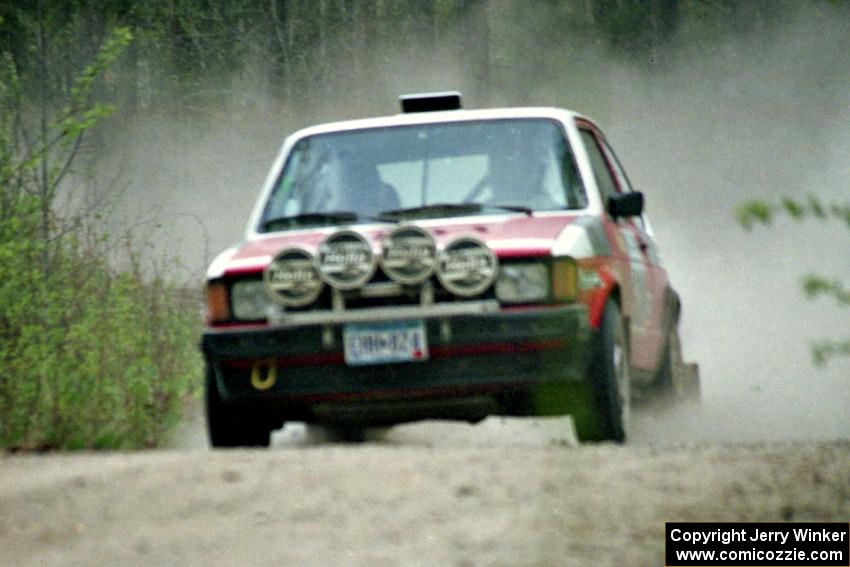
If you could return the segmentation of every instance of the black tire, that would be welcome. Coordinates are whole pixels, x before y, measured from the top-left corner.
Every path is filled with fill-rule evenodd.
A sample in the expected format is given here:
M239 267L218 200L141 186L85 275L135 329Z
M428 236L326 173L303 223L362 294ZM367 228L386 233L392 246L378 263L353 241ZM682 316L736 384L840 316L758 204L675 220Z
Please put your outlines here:
M249 414L245 409L241 412L222 403L213 370L209 367L206 372L205 394L207 426L209 441L212 447L269 447L271 434L271 427L268 421Z
M631 413L631 375L629 361L629 349L626 328L618 304L613 299L609 299L605 306L601 325L596 337L592 358L588 371L588 380L591 386L593 409L580 419L573 419L579 441L611 441L622 443L627 439Z
M682 356L681 342L677 324L669 331L662 362L659 371L657 382L662 397L673 402L698 401L700 397L700 387L698 365L685 363Z

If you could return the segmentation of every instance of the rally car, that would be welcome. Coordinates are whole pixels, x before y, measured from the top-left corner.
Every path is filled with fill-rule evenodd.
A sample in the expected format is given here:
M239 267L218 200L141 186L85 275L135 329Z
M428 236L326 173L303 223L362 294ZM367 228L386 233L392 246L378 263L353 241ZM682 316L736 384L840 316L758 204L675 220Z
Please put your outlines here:
M604 135L592 120L572 111L554 108L462 109L458 92L403 96L399 115L326 124L300 130L286 139L252 212L243 242L219 255L208 269L206 323L201 345L206 362L206 403L209 438L213 446L268 446L271 432L292 420L351 430L425 419L481 420L489 415L569 415L581 441L624 441L628 435L631 400L638 391L658 391L674 397L693 397L698 391L698 376L682 363L678 329L681 301L671 286L644 212L644 196L633 189Z

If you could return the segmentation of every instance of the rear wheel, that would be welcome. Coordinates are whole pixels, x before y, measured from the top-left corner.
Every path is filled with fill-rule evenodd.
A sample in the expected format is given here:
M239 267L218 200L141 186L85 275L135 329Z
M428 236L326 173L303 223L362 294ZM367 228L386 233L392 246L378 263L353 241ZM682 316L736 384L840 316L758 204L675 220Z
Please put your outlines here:
M207 424L209 440L212 447L266 447L270 444L271 427L269 422L255 415L251 415L247 410L228 407L222 402L213 370L208 368L206 374L205 395Z
M596 338L593 356L588 372L588 379L591 385L593 410L573 419L579 441L609 441L622 442L626 441L631 415L631 379L629 361L629 349L625 325L618 305L613 299L609 299L604 309L602 321Z

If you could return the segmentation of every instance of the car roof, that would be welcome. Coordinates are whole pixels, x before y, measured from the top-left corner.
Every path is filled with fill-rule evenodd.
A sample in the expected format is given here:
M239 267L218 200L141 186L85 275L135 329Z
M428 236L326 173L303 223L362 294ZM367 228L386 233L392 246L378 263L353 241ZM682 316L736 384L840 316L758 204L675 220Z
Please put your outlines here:
M566 123L579 119L593 123L589 118L571 110L549 107L513 107L511 108L502 108L467 110L455 110L407 113L385 116L333 122L315 125L294 132L291 137L298 138L320 134L366 129L440 123L525 118L539 118L552 119Z

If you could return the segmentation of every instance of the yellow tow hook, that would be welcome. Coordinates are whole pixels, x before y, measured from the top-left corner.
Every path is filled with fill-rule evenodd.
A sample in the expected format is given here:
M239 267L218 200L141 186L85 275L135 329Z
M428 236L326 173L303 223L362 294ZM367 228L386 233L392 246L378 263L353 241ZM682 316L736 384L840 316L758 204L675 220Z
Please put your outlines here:
M255 363L252 368L251 379L251 385L258 390L267 390L274 386L276 379L276 360L267 360L269 361ZM263 372L262 371L265 365L267 368L267 372L265 378L262 377Z

